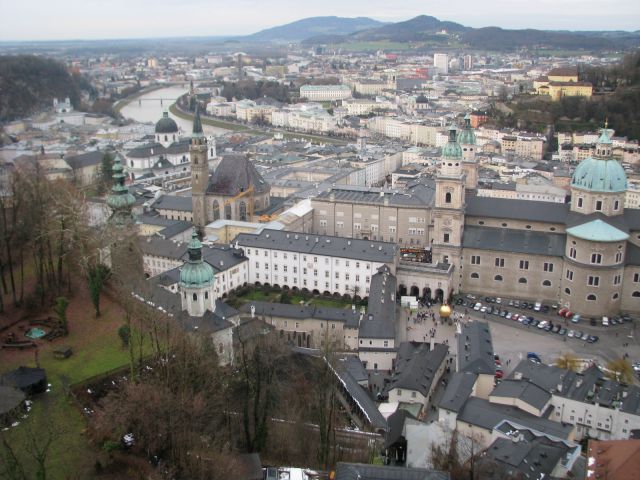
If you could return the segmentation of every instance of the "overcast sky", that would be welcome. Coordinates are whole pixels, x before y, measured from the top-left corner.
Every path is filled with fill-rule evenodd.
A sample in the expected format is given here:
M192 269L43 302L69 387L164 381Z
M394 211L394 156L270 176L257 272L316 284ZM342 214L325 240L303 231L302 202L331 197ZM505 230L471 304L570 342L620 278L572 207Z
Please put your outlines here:
M252 33L261 29L312 16L331 15L350 17L365 16L385 21L400 21L424 14L474 27L495 26L510 28L566 29L573 30L640 30L640 0L634 0L401 0L213 0L0 0L0 40L89 39L229 35Z

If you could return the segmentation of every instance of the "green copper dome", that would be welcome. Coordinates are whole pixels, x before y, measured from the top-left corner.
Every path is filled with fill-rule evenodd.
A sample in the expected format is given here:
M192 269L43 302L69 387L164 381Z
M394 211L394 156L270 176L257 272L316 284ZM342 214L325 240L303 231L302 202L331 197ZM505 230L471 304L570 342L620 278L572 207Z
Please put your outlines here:
M442 157L448 159L462 159L462 150L459 143L457 141L457 131L456 127L452 125L449 129L449 140L447 144L443 147L442 153Z
M116 159L112 168L114 183L111 194L107 198L107 205L112 209L112 219L119 224L125 223L133 219L131 212L132 207L135 203L135 199L133 195L129 193L128 189L125 184L125 176L123 172L124 169L118 156Z
M198 238L194 228L191 241L188 246L188 260L182 268L180 272L180 286L188 288L199 288L213 285L214 281L214 272L212 267L207 263L202 260L202 245Z
M462 145L476 145L476 139L475 134L471 126L471 117L467 114L465 117L465 122L464 127L460 133L458 137L458 143Z
M178 127L175 121L169 117L168 112L163 112L163 117L156 123L155 128L155 133L178 133Z
M596 146L596 155L583 160L578 166L573 174L571 186L595 192L614 193L619 193L627 191L627 179L625 171L620 162L610 156L612 143L610 139L608 130L606 128L601 130L601 134Z

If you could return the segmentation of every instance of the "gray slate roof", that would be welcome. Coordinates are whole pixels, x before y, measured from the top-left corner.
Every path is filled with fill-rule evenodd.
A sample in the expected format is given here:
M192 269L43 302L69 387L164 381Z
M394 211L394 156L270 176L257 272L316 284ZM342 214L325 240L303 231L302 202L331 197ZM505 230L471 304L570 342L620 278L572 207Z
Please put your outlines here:
M438 380L435 376L437 371L445 360L448 352L448 347L443 344L434 344L434 349L430 351L430 345L427 343L409 342L403 342L399 347L396 359L395 369L390 382L387 388L389 391L396 388L416 391L426 396L430 389L434 381Z
M244 155L225 155L222 160L209 180L209 184L207 189L207 193L217 195L234 196L241 192L246 191L252 184L254 188L254 193L263 193L269 190L269 185L258 172L252 162L247 159Z
M356 260L386 263L393 263L397 250L396 244L386 242L346 238L324 235L303 234L294 232L265 229L257 234L241 233L232 241L242 248L264 248L313 255L331 256Z
M540 386L526 380L520 380L505 379L498 385L494 389L490 394L490 397L512 398L521 400L539 410L542 410L551 398L551 394Z
M192 212L192 198L190 197L171 195L161 195L153 204L154 209L163 209L187 212Z
M540 221L542 222L564 224L566 220L569 212L569 204L562 204L550 202L543 202L485 197L471 196L466 198L466 216L510 219L519 220Z
M252 305L254 306L256 316L274 316L301 320L308 319L315 319L329 321L334 321L344 323L345 328L358 328L360 313L351 309L344 309L312 305L300 305L264 302L260 301L252 301L242 306L241 311L245 313L249 313Z
M469 225L464 228L463 239L463 248L470 248L483 250L500 251L563 257L565 252L566 235L562 234L524 230L517 230L502 228L495 228Z
M98 165L96 164L101 164L105 152L99 151L93 151L75 155L70 155L65 157L65 161L74 169L83 168Z
M454 412L458 412L462 407L471 394L476 381L478 377L477 374L470 372L455 372L450 378L443 396L439 404L439 407Z
M396 308L395 293L397 290L397 280L395 276L390 273L389 268L385 265L371 278L369 298L366 317L360 322L359 339L395 339Z
M458 338L458 371L473 372L471 373L494 375L495 371L494 353L489 325L485 322L473 321L465 324Z
M366 464L360 464L339 462L337 466L335 480L449 480L450 477L448 473L434 470L389 466L381 466Z
M414 185L405 192L391 192L378 188L349 186L349 187L334 186L330 191L320 193L317 197L320 200L328 201L332 194L336 202L357 203L371 205L384 205L385 198L388 202L389 206L399 206L408 207L429 208L434 205L435 193L435 182L431 179L424 179L419 183Z
M490 430L493 429L504 420L508 420L519 425L562 439L567 439L573 429L572 425L564 425L561 423L538 417L512 406L496 404L492 404L487 400L476 397L470 397L467 401L458 415L458 420Z

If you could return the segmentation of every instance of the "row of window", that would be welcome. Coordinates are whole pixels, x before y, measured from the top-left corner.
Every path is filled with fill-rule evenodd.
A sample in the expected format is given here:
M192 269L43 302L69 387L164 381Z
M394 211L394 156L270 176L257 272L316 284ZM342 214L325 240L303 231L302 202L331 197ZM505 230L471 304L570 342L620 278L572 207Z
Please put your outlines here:
M494 261L494 266L500 268L505 268L505 258L496 257ZM543 267L543 271L551 273L554 271L554 264L549 262L544 262ZM481 257L478 255L472 255L470 259L471 261L471 265L481 265ZM519 269L524 270L528 270L530 265L528 260L519 260Z
M362 263L367 270L371 270L371 263ZM318 256L309 257L309 262L313 257L313 263L318 263ZM345 264L345 267L351 267L351 260L344 260ZM325 265L330 265L330 258L325 257L324 261ZM334 259L334 265L339 266L341 261L340 259ZM355 268L360 268L361 262L357 261L353 263L355 263ZM286 252L282 254L282 258L286 260L288 259L288 255ZM278 258L278 252L273 250L273 258ZM269 256L269 250L264 250L264 256L267 257ZM298 260L298 255L293 253L293 260L296 261ZM307 262L307 256L303 254L302 259L303 262ZM251 249L247 249L247 254L251 256ZM255 255L259 255L259 250L256 249L254 252ZM277 270L278 269L278 265L274 263L274 269ZM259 268L259 262L256 261L256 267ZM287 266L284 266L285 270L286 271ZM298 267L292 267L295 269Z
M591 275L587 277L587 285L591 286L600 287L600 276L591 276ZM567 268L565 276L568 281L573 281L574 276L574 272ZM616 286L621 284L621 280L622 278L621 274L618 274L613 277L613 285Z
M602 211L603 209L603 201L601 200L597 200L595 206L595 210L598 211ZM583 197L578 197L577 204L577 208L583 209L584 200ZM620 205L619 200L614 200L613 207L614 212L615 211L619 211Z
M481 220L477 221L478 225L485 225L485 221ZM508 224L503 222L502 224L501 222L501 227L506 228L508 227ZM531 230L533 226L529 225L524 226L527 230ZM556 231L556 227L550 227L549 230L553 232Z
M603 260L603 255L599 253L592 253L590 261L591 264L602 264ZM615 263L622 263L623 255L622 251L617 251L615 257ZM569 251L569 257L576 260L577 254L577 250L575 247L571 247Z
M553 283L549 280L543 280L542 285L543 286L547 287L551 287ZM521 284L528 284L528 280L524 277L522 277L518 279L518 283ZM501 282L504 280L502 275L495 275L494 277L494 281ZM480 279L480 274L476 272L474 272L469 276L473 279Z
M587 295L586 300L589 301L597 301L597 297L596 294L591 293ZM565 288L564 292L566 293L564 294L571 296L571 289L569 288ZM612 296L612 300L616 300L620 297L618 293L614 293ZM640 292L633 292L635 297L635 293L639 293L639 297L640 296Z
M286 286L289 282L289 276L282 276L282 283ZM273 275L273 283L279 283L281 278L277 275ZM305 277L302 281L303 287L308 287L310 286L307 279ZM331 289L330 282L326 281L324 283L324 288L328 290ZM313 288L319 288L319 280L313 280ZM261 281L260 273L256 271L255 277L256 281ZM297 277L292 277L292 285L297 285L298 281ZM334 291L340 291L340 284L336 283L334 286ZM369 287L367 286L365 288L365 292L368 296L369 292ZM264 280L269 280L268 274L264 276ZM345 288L349 289L350 288L354 288L348 284ZM368 286L369 281L367 276L367 284ZM356 280L359 281L359 278Z

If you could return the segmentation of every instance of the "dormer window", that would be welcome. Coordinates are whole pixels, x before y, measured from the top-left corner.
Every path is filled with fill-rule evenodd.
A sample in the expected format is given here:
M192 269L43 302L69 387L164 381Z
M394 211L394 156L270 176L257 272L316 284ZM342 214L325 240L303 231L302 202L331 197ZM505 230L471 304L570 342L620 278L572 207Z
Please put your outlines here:
M581 197L579 197L577 201L577 207L579 208L583 208L583 198Z

